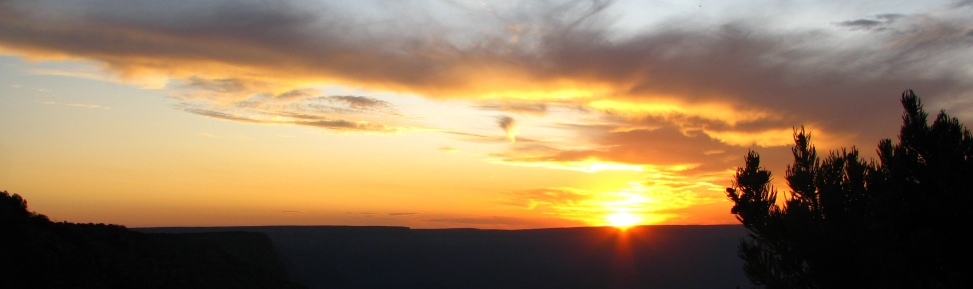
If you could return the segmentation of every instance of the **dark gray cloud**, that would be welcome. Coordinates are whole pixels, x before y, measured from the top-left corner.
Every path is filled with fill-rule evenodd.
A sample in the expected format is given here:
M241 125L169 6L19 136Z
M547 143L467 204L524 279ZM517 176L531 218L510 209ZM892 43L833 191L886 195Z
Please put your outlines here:
M961 100L973 97L971 34L970 4L965 0L935 13L902 15L886 14L838 23L843 28L888 29L881 33L869 33L851 40L842 37L846 29L815 28L787 30L763 24L760 19L722 20L721 26L691 27L692 19L675 19L620 37L613 33L611 18L601 14L610 1L531 2L511 9L476 10L480 7L452 6L450 15L465 15L467 21L448 23L419 12L424 4L393 4L391 9L363 12L339 2L284 1L271 5L258 1L167 1L80 0L76 1L7 1L0 11L0 46L7 51L34 56L55 55L99 61L123 77L152 71L188 81L191 86L213 91L240 90L291 97L267 91L293 91L300 96L299 84L324 80L372 89L417 93L430 97L467 97L532 98L520 92L594 88L597 92L572 100L584 108L592 98L647 103L674 101L687 106L720 103L725 110L698 114L646 113L641 118L687 130L700 129L707 133L751 133L763 128L785 129L805 123L825 132L822 136L847 135L850 143L861 143L895 135L899 111L897 98L903 89L913 89L930 104L956 104L948 108L956 115L973 115L973 106ZM377 107L365 99L333 98L351 111ZM749 111L767 112L769 116L733 123L724 120ZM351 123L325 122L308 124L329 127L352 127ZM490 104L501 111L518 107Z
M836 25L856 30L867 30L882 31L887 30L889 26L898 20L906 17L906 15L898 14L881 14L875 15L874 19L861 19L839 22Z
M517 123L515 119L509 116L501 116L497 118L497 123L502 130L507 134L508 139L514 143L517 132L518 132Z
M859 20L846 21L837 23L837 25L847 27L854 29L858 29L869 30L878 28L884 25L886 22L876 20L868 19L857 19Z
M875 16L876 18L884 21L887 23L891 23L900 19L906 18L907 16L908 15L891 13L887 13L885 14L879 14Z

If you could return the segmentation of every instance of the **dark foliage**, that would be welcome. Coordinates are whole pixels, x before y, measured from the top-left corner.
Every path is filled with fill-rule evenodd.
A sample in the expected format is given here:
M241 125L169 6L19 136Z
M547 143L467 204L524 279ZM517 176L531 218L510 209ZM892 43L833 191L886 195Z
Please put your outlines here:
M969 234L973 224L969 208L973 194L973 135L955 118L950 118L942 110L930 126L919 99L910 90L903 93L901 101L905 109L898 144L886 139L878 143L878 162L861 160L855 148L836 151L821 159L803 129L795 132L794 163L788 167L785 177L791 192L779 203L776 190L770 185L771 173L760 167L760 157L753 151L746 158L746 166L737 170L733 188L727 188L727 195L735 204L732 211L748 230L750 239L741 241L739 248L745 272L754 284L768 288L954 288L969 287L973 272Z
M0 288L305 288L286 280L286 272L275 258L267 235L256 233L183 234L147 234L131 231L122 226L99 224L78 224L51 221L45 216L28 211L26 201L18 195L0 191Z

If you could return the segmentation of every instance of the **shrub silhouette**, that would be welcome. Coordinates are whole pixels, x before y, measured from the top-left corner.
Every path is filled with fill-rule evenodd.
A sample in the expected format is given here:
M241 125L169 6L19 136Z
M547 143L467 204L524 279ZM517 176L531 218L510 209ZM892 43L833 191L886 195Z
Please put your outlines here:
M930 126L919 98L910 89L903 93L901 100L904 110L898 144L886 139L878 143L878 162L862 160L855 148L834 151L820 159L804 128L795 131L794 162L784 174L791 191L779 203L776 190L770 185L771 173L760 166L759 154L752 151L746 156L745 167L737 169L733 188L727 188L727 197L735 203L731 211L749 231L749 240L741 240L739 255L745 262L744 271L754 285L770 288L953 288L969 286L973 273L971 246L967 235L973 227L973 216L969 208L973 194L973 137L968 129L942 110Z

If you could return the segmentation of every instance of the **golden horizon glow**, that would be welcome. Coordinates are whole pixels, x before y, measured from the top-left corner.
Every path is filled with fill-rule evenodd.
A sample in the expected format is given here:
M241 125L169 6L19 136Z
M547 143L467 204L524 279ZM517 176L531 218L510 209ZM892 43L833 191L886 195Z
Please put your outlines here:
M639 224L644 218L640 216L626 212L616 212L618 213L609 214L604 217L607 221L609 225L623 229L631 227Z

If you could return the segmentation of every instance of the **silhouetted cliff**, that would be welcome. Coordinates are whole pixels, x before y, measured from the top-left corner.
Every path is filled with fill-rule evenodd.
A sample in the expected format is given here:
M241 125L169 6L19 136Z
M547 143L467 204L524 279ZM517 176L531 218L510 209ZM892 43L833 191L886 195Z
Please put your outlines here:
M19 196L0 191L0 288L241 288L306 288L287 280L287 274L274 252L269 239L263 233L245 232L229 232L198 234L149 234L131 231L122 226L99 224L78 224L50 221L46 216L28 211L26 201Z

